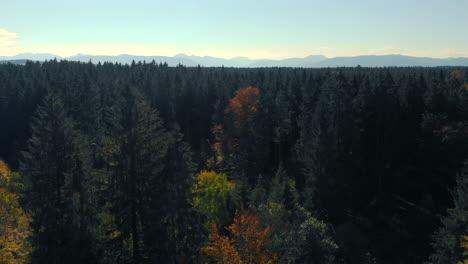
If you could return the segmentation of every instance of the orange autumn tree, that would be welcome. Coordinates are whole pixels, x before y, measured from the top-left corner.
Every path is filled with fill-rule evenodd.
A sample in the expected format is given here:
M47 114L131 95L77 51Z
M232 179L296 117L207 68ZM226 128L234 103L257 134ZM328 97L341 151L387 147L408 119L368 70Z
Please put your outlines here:
M28 256L31 249L28 239L31 231L29 225L31 218L24 212L19 203L19 196L7 189L7 187L15 176L10 170L6 163L0 160L0 264L20 264L29 262Z
M221 235L220 235L216 224L212 222L212 233L210 237L210 245L201 249L205 254L209 256L213 259L218 263L223 264L242 264L244 263L239 254L238 250L234 246L234 240Z
M235 128L241 130L246 129L254 120L255 115L258 110L260 102L258 97L260 93L259 89L250 86L248 87L239 89L235 92L235 96L231 99L230 98L229 106L226 108L225 113L230 115L232 119Z
M271 242L270 236L271 232L270 227L262 228L259 219L249 211L243 210L241 212L237 211L232 225L226 228L230 233L232 238L220 235L217 226L213 222L209 245L201 249L204 253L220 264L272 264L277 263L278 259L277 255L270 252Z
M239 171L235 171L236 168L242 167L246 167L247 159L246 154L253 153L252 149L255 148L255 122L260 104L259 96L260 92L259 89L250 86L236 91L234 97L230 99L229 103L224 112L225 114L223 124L217 124L211 130L214 136L214 140L211 145L212 155L206 162L205 169L210 170L227 172L232 175L240 175Z
M253 159L248 157L254 152L257 142L259 136L256 131L259 110L260 108L260 90L251 86L245 88L241 88L235 92L234 97L230 99L229 103L224 112L225 113L223 124L216 125L212 130L215 137L215 141L212 145L213 157L207 161L207 167L221 171L226 171L233 175L240 175L245 173L239 168L249 168L250 164Z

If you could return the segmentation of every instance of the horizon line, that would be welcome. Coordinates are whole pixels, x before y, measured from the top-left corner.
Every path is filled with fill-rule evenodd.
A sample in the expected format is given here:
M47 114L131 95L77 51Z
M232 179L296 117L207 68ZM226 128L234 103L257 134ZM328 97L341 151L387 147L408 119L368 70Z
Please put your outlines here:
M441 57L419 56L405 55L400 53L378 54L362 54L358 55L338 56L328 57L322 54L313 54L302 57L295 57L275 58L277 59L270 58L266 58L252 59L246 56L237 56L228 58L224 57L217 57L209 55L197 55L193 54L189 55L185 53L178 53L172 56L166 55L136 55L127 53L123 53L116 55L92 54L78 53L74 55L68 56L62 56L47 52L41 53L24 52L26 53L19 53L15 55L0 55L0 57L11 58L22 55L31 55L35 56L40 55L51 55L58 59L65 59L73 57L84 56L92 56L113 57L124 56L147 57L171 57L173 58L179 56L196 57L205 58L207 57L212 58L229 60L242 58L245 59L257 61L262 60L279 61L289 59L304 59L313 56L321 56L326 59L341 58L364 57L365 56L397 56L417 58L439 59L443 60L448 59L455 59L464 58L468 59L468 57Z

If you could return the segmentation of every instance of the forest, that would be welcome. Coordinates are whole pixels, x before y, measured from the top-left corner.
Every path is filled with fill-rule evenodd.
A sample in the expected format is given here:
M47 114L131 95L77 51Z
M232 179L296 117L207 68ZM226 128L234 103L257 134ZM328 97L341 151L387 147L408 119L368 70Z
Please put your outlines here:
M156 263L259 264L300 263L323 264L383 264L406 263L445 264L468 263L468 67L317 68L246 68L169 66L164 63L134 62L130 64L90 63L51 60L46 62L28 62L23 65L0 64L0 264L145 264Z

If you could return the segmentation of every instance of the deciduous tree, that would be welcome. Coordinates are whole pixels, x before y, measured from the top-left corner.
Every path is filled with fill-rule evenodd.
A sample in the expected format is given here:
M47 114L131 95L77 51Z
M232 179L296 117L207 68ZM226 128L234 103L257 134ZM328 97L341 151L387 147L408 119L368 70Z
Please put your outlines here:
M259 218L247 210L237 211L232 225L227 228L232 237L232 239L219 235L217 227L213 223L209 246L202 248L203 252L212 258L218 263L238 263L251 264L255 263L260 264L273 264L277 262L278 256L271 252L271 232L270 227L262 228Z
M196 209L207 215L209 224L212 221L221 222L227 210L228 200L235 190L236 186L234 182L230 181L225 173L218 173L214 171L201 171L197 176L197 181L192 189L193 196L193 204Z
M15 193L9 190L8 186L17 175L12 173L7 165L4 161L0 160L0 264L19 264L28 263L30 251L32 250L29 238L31 231L29 224L31 220L30 216L24 211L19 202L19 196Z

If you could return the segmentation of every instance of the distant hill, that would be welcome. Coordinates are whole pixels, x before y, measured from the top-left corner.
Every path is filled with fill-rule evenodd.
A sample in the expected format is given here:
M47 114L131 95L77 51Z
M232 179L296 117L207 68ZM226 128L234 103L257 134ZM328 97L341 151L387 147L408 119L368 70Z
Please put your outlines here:
M90 61L94 63L103 62L110 62L115 63L130 64L134 61L139 63L139 61L149 63L153 61L153 60L157 63L162 63L166 62L169 66L175 66L179 64L182 64L186 66L196 66L199 64L192 60L185 58L174 57L160 56L137 56L124 54L116 56L100 56L81 54L65 58L64 59L75 61L88 62Z
M20 59L18 60L0 60L0 64L8 64L8 63L21 65L26 63L29 60L24 59Z
M440 59L424 57L415 57L399 55L383 55L379 56L373 55L369 55L367 56L343 57L328 58L329 59L321 61L315 64L314 63L314 67L353 67L359 65L365 67L388 67L393 66L402 67L425 66L425 67L444 66L468 66L468 58L456 58Z
M46 53L35 53L37 54L31 53L23 53L13 56L0 56L0 60L29 60L38 61L53 60L54 58L59 59L61 59L61 57L57 55Z
M200 56L181 54L179 54L174 57L177 58L189 60L194 62L198 65L199 63L201 66L212 67L222 66L231 67L245 67L255 61L248 58L246 58L240 57L231 59L227 59L208 56Z
M13 56L0 56L0 61L10 61L23 60L23 64L25 60L42 61L56 59L64 59L74 61L98 63L99 62L106 62L127 64L131 64L133 61L149 63L153 61L157 63L166 63L170 66L175 66L179 64L187 66L191 66L218 67L222 66L229 67L302 67L307 68L330 67L354 67L359 65L363 67L389 67L393 66L400 67L409 67L420 66L424 67L447 66L468 66L468 58L449 58L443 59L424 57L417 57L398 55L371 55L347 57L340 57L328 58L322 55L313 55L302 58L289 58L280 60L264 59L251 59L244 57L238 57L229 59L206 56L200 56L181 54L172 57L168 56L138 56L125 54L114 56L99 56L95 55L79 54L69 57L62 57L52 54L44 53L38 54L24 53Z
M249 67L315 67L316 64L324 61L328 59L328 58L322 55L313 55L303 58L291 58L280 60L257 60L257 61L250 64Z

